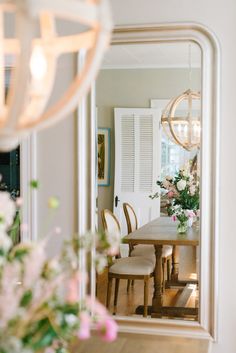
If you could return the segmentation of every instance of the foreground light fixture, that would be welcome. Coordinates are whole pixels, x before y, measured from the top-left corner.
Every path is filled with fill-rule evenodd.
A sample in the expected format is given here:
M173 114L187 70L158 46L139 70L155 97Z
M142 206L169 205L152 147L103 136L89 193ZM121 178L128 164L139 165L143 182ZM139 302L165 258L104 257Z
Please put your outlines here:
M172 99L167 105L163 112L161 119L161 123L166 134L168 138L185 149L189 151L196 149L200 147L201 137L201 123L199 114L200 110L200 93L192 91L189 89L180 95ZM197 103L193 104L195 100ZM196 110L195 105L197 108Z
M29 134L31 130L39 129L50 126L67 115L75 109L79 101L87 92L98 71L104 52L108 45L112 28L112 24L110 16L110 11L107 0L0 0L0 127L0 150L10 150L16 147L23 136ZM58 60L62 54L79 52L83 48L87 53L82 71L76 75L66 91L51 107L48 103L53 89ZM74 34L62 36L57 34L57 24L62 20L76 24L78 31ZM12 61L9 87L6 91L6 68L8 60ZM15 32L12 36L6 35L6 25L10 17L11 26Z

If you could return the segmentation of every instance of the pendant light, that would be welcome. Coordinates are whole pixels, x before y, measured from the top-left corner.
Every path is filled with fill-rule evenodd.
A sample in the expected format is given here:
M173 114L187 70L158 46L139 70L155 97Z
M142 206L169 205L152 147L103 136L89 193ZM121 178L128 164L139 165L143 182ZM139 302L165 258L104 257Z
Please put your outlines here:
M32 131L50 126L66 116L76 108L80 99L86 94L95 78L105 51L108 46L112 28L112 24L110 16L110 11L107 0L0 0L0 63L1 67L0 76L0 150L4 151L13 149L18 145L21 138ZM48 103L51 96L56 75L58 60L61 55L69 53L77 53L82 49L87 51L86 59L82 71L74 77L67 90L51 107ZM69 21L79 29L71 35L59 35L57 26L60 21ZM15 32L11 38L6 33L6 24L11 18L11 26ZM5 69L10 59L11 63L10 73ZM6 91L6 83L9 79L9 86Z
M161 123L164 130L168 138L185 149L189 151L200 148L201 134L201 123L199 114L200 110L200 101L201 97L199 92L191 91L193 90L189 89L184 92L178 96L170 100L163 112L161 119ZM189 75L190 87L191 85L191 76L192 72L191 65L191 45L189 45Z

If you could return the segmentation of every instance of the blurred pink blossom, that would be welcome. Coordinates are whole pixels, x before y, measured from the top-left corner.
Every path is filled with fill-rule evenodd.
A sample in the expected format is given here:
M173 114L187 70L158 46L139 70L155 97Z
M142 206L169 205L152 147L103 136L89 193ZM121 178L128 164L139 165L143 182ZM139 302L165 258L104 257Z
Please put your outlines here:
M86 298L86 305L88 306L92 313L102 318L103 318L107 317L108 313L106 309L96 298L92 298L88 296Z
M78 332L77 335L80 340L85 340L90 338L90 329L91 319L88 313L86 312L81 312L80 317L79 315L80 323L80 327Z
M29 228L29 227L27 223L22 223L20 226L21 231L24 232L28 232Z
M172 218L173 221L175 222L177 219L176 215L173 215Z
M118 254L119 252L119 245L113 245L115 246L111 246L108 251L107 254L110 256L114 256Z
M47 349L43 352L46 353L55 353L55 350L51 347L50 347L46 348Z
M23 198L22 197L18 197L16 200L16 205L17 207L21 207L23 204Z
M173 191L169 191L167 194L168 198L172 198L174 196L174 192Z
M103 321L101 321L97 323L97 329L102 339L103 340L107 342L111 342L115 340L117 338L118 326L116 322L112 319L108 317Z
M41 244L39 243L33 247L30 253L25 257L24 264L25 271L24 272L24 277L23 281L25 288L30 288L40 276L42 269L46 259L46 255L42 242Z
M86 273L83 273L79 271L77 271L69 280L67 288L68 290L67 301L70 303L74 303L79 301L80 300L79 295L79 287L82 282L87 282L88 278Z
M12 225L16 210L15 203L11 198L10 194L6 192L2 191L0 191L0 217L1 221L0 223L1 229L5 230L11 225Z

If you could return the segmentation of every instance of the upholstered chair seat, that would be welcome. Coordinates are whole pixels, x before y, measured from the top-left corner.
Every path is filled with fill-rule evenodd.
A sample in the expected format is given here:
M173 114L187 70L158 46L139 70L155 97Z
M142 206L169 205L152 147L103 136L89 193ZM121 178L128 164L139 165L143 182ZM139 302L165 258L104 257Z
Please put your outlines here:
M138 275L142 276L149 275L154 271L154 266L153 262L141 257L127 257L125 258L121 258L117 259L114 263L109 269L109 273L113 273L125 275Z

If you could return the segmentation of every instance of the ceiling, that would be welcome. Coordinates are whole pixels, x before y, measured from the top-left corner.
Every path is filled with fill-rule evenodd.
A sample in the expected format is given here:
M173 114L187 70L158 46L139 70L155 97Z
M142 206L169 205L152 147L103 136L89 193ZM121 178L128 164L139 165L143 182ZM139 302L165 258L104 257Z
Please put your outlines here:
M118 45L111 46L106 54L102 65L102 69L109 69L151 68L189 68L191 63L191 67L196 68L200 68L201 64L201 53L200 49L196 44L183 42L184 43L163 43L159 44L155 43L152 44Z

